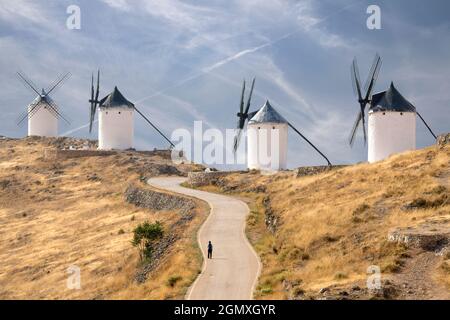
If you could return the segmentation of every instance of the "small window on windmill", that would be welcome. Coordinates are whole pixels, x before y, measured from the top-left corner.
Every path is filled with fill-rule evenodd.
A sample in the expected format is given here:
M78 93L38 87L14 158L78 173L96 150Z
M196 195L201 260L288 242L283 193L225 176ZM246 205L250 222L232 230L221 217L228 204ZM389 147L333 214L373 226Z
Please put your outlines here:
M400 112L401 117L403 114L403 112Z
M120 110L118 113L119 114L121 114Z
M108 113L108 111L106 111L106 116Z
M384 112L381 114L385 115L387 113Z
M258 130L262 129L260 128L262 127L258 127Z
M272 129L275 130L275 126L273 126Z

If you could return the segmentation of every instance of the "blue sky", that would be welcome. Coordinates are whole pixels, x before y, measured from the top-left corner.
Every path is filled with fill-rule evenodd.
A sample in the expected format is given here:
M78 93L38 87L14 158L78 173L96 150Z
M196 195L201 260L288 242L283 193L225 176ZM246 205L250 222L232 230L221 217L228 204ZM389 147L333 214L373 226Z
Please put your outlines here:
M169 135L177 127L193 130L193 120L203 120L205 127L234 128L242 80L256 76L256 90L251 109L258 109L268 98L274 107L317 145L333 163L350 163L367 160L367 153L360 137L352 149L346 142L358 107L354 98L350 78L350 64L354 56L358 57L361 75L364 80L376 51L383 57L383 64L375 91L383 91L392 80L402 94L413 103L437 133L450 132L450 60L450 3L446 1L393 0L389 1L344 0L306 1L272 0L209 0L183 1L179 0L13 1L0 0L0 107L1 113L0 134L15 137L26 136L26 126L18 127L15 121L34 97L17 79L15 72L21 68L39 87L46 87L60 72L69 71L74 75L52 97L71 120L70 126L61 122L60 133L69 132L87 123L90 74L99 67L102 72L101 95L107 95L116 84L124 95L133 102ZM289 167L323 163L323 159L292 132L289 137ZM166 142L136 116L135 142L138 149L166 147ZM381 7L382 30L370 30L366 28L367 8L372 3ZM66 7L73 3L81 8L81 30L66 29ZM417 147L424 147L434 142L424 126L418 122ZM90 136L86 127L70 134L74 136L97 138L96 130Z

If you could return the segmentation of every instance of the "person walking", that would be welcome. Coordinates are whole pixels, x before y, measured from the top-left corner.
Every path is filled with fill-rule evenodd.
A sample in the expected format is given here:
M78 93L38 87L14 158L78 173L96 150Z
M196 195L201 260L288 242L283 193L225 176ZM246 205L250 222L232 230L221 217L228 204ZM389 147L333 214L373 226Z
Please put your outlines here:
M208 246L208 259L212 259L213 247L212 243L210 242L212 241L209 241Z

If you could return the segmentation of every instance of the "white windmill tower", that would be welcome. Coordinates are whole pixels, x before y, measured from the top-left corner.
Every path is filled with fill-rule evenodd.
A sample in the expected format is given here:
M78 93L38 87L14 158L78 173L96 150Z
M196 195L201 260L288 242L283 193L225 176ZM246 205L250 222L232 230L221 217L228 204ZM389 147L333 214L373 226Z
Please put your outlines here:
M54 137L58 136L58 121L60 117L69 124L69 122L60 110L60 109L49 95L52 92L66 80L70 77L71 73L62 74L46 89L43 88L40 94L33 82L22 72L17 72L20 80L38 96L29 104L26 111L22 113L18 120L17 124L19 125L24 122L25 119L28 119L28 136L35 136Z
M412 104L401 95L392 82L388 90L372 95L372 91L376 81L381 65L381 59L377 54L366 84L366 95L362 97L357 63L355 58L352 65L352 73L354 88L360 104L360 110L350 136L350 145L353 144L357 128L362 121L363 127L364 139L366 142L365 121L365 111L367 104L371 104L368 110L368 159L369 163L377 162L386 158L393 154L416 149L416 114L420 118L436 140L436 136L420 114Z
M247 129L247 153L248 169L270 170L275 171L282 170L287 168L287 153L288 131L288 122L270 105L268 100L248 122Z
M90 126L89 131L92 132L92 125L94 120L97 107L99 111L98 121L99 122L98 135L98 148L101 150L125 150L133 148L134 144L134 111L138 112L142 117L170 143L171 147L175 145L146 117L137 109L135 105L126 99L116 86L113 91L102 99L98 101L99 93L100 72L98 70L97 81L97 87L94 97L94 78L92 74L91 93L91 99L88 101L91 103L90 114Z
M248 138L247 155L247 167L250 169L256 169L266 171L277 171L286 169L287 165L288 133L288 127L290 127L318 152L327 162L328 166L332 166L330 162L324 154L320 151L299 131L273 108L267 99L266 103L257 111L253 112L249 112L251 98L254 86L255 79L253 79L249 96L245 108L244 107L245 82L244 80L240 104L240 111L237 115L239 119L238 122L236 135L234 141L234 152L236 153L240 140L241 134L248 119L247 134Z

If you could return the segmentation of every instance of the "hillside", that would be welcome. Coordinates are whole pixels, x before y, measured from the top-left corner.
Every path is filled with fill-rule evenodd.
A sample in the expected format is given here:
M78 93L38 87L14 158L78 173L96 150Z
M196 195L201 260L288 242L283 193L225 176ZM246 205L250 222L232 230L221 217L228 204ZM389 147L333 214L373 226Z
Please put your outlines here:
M166 175L185 176L188 172L203 170L201 166L187 164L174 166L165 152L105 152L66 150L76 148L95 148L95 142L70 138L45 139L41 138L10 139L0 138L0 299L181 299L201 268L202 260L195 235L208 214L206 203L152 189L146 184L147 178ZM363 163L322 172L316 168L302 168L266 176L254 171L219 173L218 178L199 188L209 191L228 194L245 200L251 209L246 228L247 235L260 257L263 266L255 297L261 299L450 299L450 146L448 143L398 155L376 164ZM158 244L153 260L144 264L139 263L137 250L131 244L134 227L145 221L161 221L165 234ZM368 291L366 283L369 266L380 267L382 288ZM73 264L81 269L81 290L67 289L68 269ZM217 173L199 173L200 178Z
M48 139L32 137L23 139L0 138L0 299L159 299L182 298L201 267L202 260L196 241L196 231L208 213L206 207L199 202L185 214L175 207L171 207L167 210L153 210L127 202L125 193L130 184L145 190L149 188L145 183L146 178L163 174L184 175L187 171L198 170L198 166L182 165L174 167L168 159L156 153L143 153L132 151L100 154L96 156L73 157L78 151L55 154L56 150L85 146L94 147L96 142L68 138ZM161 220L166 236L162 241L157 260L150 266L140 265L137 250L131 244L134 229L140 222ZM69 290L66 285L69 276L67 269L72 265L79 266L81 273L81 290Z
M304 175L308 170L282 172L266 176L253 172L232 173L200 189L240 196L252 209L247 224L247 234L262 260L263 268L255 296L260 299L435 299L450 299L450 252L447 247L450 243L450 146L446 144L439 149L435 146L394 156L384 161L373 164L364 163L311 175ZM381 272L381 289L367 290L368 266L378 266Z

